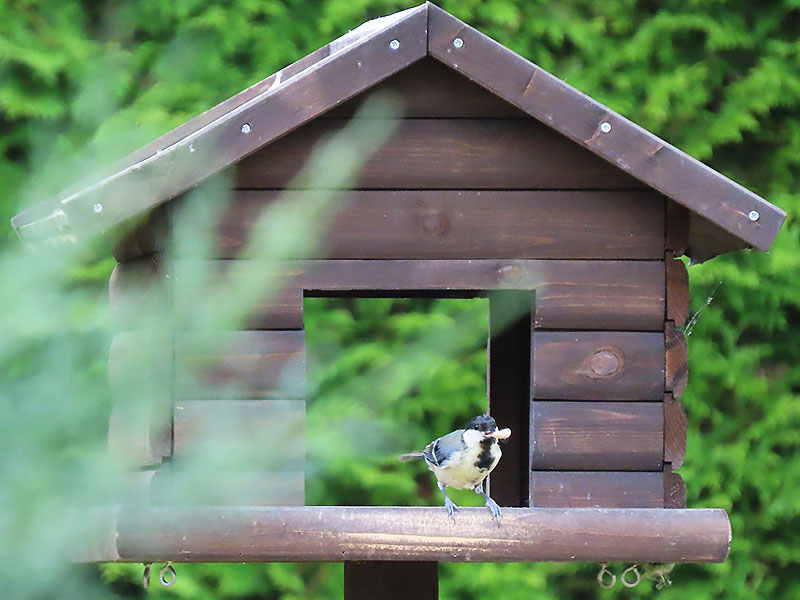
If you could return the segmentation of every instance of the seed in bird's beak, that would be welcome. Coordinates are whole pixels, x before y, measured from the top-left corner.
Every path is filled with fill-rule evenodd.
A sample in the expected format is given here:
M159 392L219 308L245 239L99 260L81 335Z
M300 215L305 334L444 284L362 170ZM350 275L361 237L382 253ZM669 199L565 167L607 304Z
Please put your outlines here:
M505 428L492 433L493 437L500 440L509 438L511 435L511 428Z

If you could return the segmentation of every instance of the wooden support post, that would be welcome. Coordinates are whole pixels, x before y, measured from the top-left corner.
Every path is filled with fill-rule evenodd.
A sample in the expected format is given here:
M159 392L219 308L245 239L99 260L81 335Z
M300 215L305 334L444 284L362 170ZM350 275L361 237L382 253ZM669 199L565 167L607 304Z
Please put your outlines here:
M488 368L487 379L490 412L500 427L510 427L513 435L502 447L504 456L490 477L490 494L500 506L526 507L529 501L530 459L528 448L530 415L529 387L530 381L531 314L533 297L530 292L497 291L490 295L490 324Z
M438 600L438 563L429 561L411 562L376 561L345 561L344 578L344 600Z

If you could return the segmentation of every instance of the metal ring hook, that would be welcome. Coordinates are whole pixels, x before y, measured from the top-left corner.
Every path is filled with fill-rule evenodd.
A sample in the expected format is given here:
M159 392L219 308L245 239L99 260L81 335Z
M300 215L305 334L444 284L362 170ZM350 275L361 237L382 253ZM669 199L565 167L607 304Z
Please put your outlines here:
M162 585L166 587L170 587L175 583L177 576L175 570L172 566L171 560L170 562L169 560L159 573L159 579ZM168 573L172 574L168 580L166 574Z
M597 580L599 585L604 588L609 589L615 586L616 582L616 575L607 569L608 563L600 563L600 570L597 575Z
M622 572L620 579L622 583L625 587L631 588L635 587L639 584L641 580L641 576L638 570L638 564L633 564ZM635 575L635 580L629 582L626 578L627 574L631 572Z
M145 590L149 589L151 576L150 575L151 567L152 563L144 563L144 568L142 584Z

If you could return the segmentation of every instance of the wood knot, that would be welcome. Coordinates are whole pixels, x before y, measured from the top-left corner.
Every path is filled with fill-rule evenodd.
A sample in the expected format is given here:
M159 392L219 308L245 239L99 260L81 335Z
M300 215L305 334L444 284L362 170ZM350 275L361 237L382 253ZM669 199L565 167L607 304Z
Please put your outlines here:
M417 219L422 230L433 235L440 236L446 235L450 230L451 226L450 219L442 210L428 209L421 213Z
M621 361L617 353L610 349L602 349L597 351L590 357L589 366L594 374L599 377L608 377L618 372L620 368Z
M522 273L521 269L517 266L513 265L507 265L502 267L498 271L499 277L501 281L510 283L517 282L521 279Z

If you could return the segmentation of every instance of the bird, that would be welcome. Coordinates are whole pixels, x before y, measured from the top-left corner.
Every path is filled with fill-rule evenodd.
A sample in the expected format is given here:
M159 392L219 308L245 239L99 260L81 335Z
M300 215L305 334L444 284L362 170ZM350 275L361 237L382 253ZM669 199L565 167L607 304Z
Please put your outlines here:
M484 481L498 463L502 454L498 440L510 438L511 430L507 428L499 430L494 419L487 415L478 415L470 420L465 428L453 431L429 443L424 450L401 455L398 459L404 462L419 458L424 459L428 467L435 475L439 489L443 492L445 507L450 517L455 520L454 513L459 509L448 496L445 488L470 489L482 496L493 517L499 522L501 514L500 506L484 491Z

